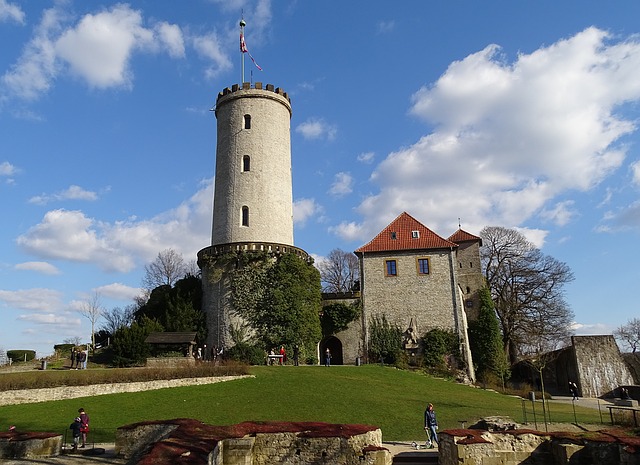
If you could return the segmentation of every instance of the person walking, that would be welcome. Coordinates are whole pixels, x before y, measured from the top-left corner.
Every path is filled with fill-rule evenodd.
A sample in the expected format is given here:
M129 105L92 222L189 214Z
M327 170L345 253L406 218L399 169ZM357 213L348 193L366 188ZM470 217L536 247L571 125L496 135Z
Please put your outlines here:
M78 411L80 420L80 428L82 443L81 448L84 448L86 445L87 435L89 431L89 424L90 420L84 409L80 408Z
M434 448L434 443L439 446L439 441L437 436L437 432L438 426L435 412L432 403L429 403L424 413L424 428L429 438L425 446L429 448Z
M575 382L571 381L569 381L569 388L571 392L573 401L579 400L578 393L578 388Z
M331 358L331 353L329 348L326 348L325 355L325 366L328 367L330 366Z

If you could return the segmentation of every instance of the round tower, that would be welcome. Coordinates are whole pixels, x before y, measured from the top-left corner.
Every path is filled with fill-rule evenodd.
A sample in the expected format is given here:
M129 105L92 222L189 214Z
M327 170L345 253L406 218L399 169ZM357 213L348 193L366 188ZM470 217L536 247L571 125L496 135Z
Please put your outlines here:
M215 110L217 120L217 136L215 190L213 218L212 245L246 242L264 242L293 245L293 227L290 128L291 104L286 93L270 84L264 90L259 82L252 89L249 83L244 83L242 87L236 85L218 94Z
M261 254L270 257L285 253L294 253L308 260L308 254L293 245L293 211L290 134L291 104L288 95L281 89L269 84L264 87L257 81L252 88L249 82L227 88L218 94L215 109L217 121L217 140L214 203L211 245L198 252L198 264L202 272L203 307L207 320L207 347L227 348L234 344L231 337L234 329L247 328L244 320L233 311L231 274L245 262L244 254Z

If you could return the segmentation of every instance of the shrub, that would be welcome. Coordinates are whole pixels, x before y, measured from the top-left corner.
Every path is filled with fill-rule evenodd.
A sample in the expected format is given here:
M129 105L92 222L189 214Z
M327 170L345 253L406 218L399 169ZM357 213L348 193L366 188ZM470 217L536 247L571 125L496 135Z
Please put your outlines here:
M240 342L225 351L225 357L228 359L252 365L265 365L265 351L261 348L253 344L250 344L246 342Z
M36 353L34 350L7 350L7 357L11 359L13 362L17 362L30 361L35 359Z
M430 331L423 336L425 346L424 355L424 364L428 371L434 374L449 376L454 375L459 368L460 350L458 338L456 334L452 331L437 328Z
M370 361L375 363L381 361L388 364L395 364L399 362L403 353L402 344L402 330L397 325L393 325L388 322L384 313L381 317L375 316L371 319L370 328L369 351Z

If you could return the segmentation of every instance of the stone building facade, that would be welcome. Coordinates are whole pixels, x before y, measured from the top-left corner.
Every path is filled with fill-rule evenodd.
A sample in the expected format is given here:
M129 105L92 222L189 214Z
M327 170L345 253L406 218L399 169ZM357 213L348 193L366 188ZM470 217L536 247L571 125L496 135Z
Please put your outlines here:
M448 239L439 236L407 213L405 211L369 242L355 251L360 261L360 271L362 315L361 320L353 323L348 330L333 336L339 340L342 346L344 363L355 363L352 354L367 356L364 350L368 345L368 330L371 319L384 316L390 324L396 325L418 340L418 351L421 343L420 337L430 330L436 328L454 331L458 336L470 376L474 378L467 332L467 321L468 315L475 319L478 311L478 292L484 283L481 271L479 250L481 239L460 229ZM358 331L359 337L353 338Z

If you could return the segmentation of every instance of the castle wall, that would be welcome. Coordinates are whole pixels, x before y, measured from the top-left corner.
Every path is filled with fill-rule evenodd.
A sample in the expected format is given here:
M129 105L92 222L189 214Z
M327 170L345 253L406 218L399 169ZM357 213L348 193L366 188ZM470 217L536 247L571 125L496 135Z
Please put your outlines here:
M409 251L364 254L361 263L361 272L363 304L367 320L384 314L389 322L397 325L404 330L408 328L412 317L416 323L418 336L422 336L431 329L436 328L458 330L458 319L455 313L457 293L451 266L453 258L450 250L441 249L423 252ZM430 262L429 275L420 275L417 271L417 258L428 258ZM391 259L397 262L397 276L386 276L386 261Z
M458 248L456 254L456 271L458 282L463 294L465 312L469 321L477 320L480 306L479 295L479 290L484 287L485 281L481 271L481 263L479 251L479 245L477 241L467 241L458 243Z
M583 397L589 397L612 396L618 386L633 384L633 379L629 370L622 358L618 347L612 335L603 335L599 336L572 336L572 343L579 374L578 386Z
M342 344L342 359L344 365L354 365L358 356L362 361L366 355L364 341L363 317L361 313L361 317L350 323L346 329L334 335L339 339ZM341 296L339 295L323 294L323 306L337 303L341 303L347 305L352 305L360 299L360 292L350 294ZM322 357L320 359L322 363Z

